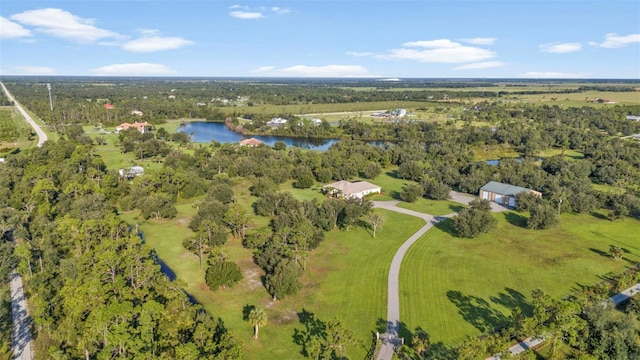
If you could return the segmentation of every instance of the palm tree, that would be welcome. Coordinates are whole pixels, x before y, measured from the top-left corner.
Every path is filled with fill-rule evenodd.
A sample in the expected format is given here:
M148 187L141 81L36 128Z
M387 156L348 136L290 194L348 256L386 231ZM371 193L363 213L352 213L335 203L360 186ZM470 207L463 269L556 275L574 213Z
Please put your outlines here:
M258 339L259 327L267 326L268 318L266 314L263 309L253 308L248 315L247 320L254 326L255 330L253 338L257 340Z

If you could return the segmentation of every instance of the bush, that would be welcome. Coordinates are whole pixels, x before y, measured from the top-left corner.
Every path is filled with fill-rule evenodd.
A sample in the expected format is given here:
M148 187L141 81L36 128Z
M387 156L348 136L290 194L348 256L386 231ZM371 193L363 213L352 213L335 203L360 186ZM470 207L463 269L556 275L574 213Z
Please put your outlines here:
M547 203L540 203L533 206L530 210L530 217L527 221L527 228L539 230L548 228L556 223L557 223L557 211L555 207Z
M401 201L402 200L408 202L414 202L418 199L423 196L424 192L424 190L421 185L417 184L407 184L402 190L400 194Z
M207 284L212 291L216 290L221 286L224 288L231 286L238 282L243 278L241 269L235 262L223 261L221 262L213 263L207 268L205 279Z

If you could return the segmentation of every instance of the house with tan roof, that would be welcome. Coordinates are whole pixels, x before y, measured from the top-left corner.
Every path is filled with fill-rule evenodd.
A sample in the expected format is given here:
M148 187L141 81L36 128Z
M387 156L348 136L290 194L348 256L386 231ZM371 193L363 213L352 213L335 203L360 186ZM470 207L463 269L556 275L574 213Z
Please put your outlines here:
M141 133L144 133L151 130L152 126L147 122L138 123L140 122L134 122L133 124L125 122L116 127L116 132L125 131L131 128L135 128L137 130Z
M364 181L357 181L351 182L343 180L323 186L323 192L332 196L347 198L362 198L368 194L379 193L381 192L381 187L377 185Z
M254 138L250 138L248 139L244 139L240 141L239 140L239 145L242 146L247 146L252 147L266 144L264 142L258 139Z

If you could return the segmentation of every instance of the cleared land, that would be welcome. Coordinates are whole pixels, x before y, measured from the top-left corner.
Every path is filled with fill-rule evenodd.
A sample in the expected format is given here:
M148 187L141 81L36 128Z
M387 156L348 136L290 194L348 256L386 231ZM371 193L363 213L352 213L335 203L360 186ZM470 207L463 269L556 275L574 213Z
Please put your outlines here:
M442 222L429 232L410 249L405 258L400 275L401 305L401 318L410 332L419 325L430 334L432 343L442 342L450 346L470 335L476 335L506 323L511 308L519 304L527 314L533 309L528 302L532 290L539 288L554 296L562 297L603 280L607 274L620 272L640 259L640 248L637 237L640 232L640 221L629 218L619 222L612 222L600 218L603 214L587 215L562 215L560 221L554 228L542 231L534 231L523 228L525 217L514 211L494 215L500 220L497 229L476 239L463 239L450 236L451 221ZM625 251L624 259L617 262L608 256L609 245L621 246Z
M246 343L247 358L301 358L301 347L293 342L294 329L305 330L298 320L298 313L304 309L323 321L339 318L355 332L356 336L369 345L372 333L376 330L378 321L386 317L386 291L388 267L393 255L402 242L424 224L420 219L382 210L378 210L385 218L385 223L374 239L366 229L354 228L348 231L330 231L321 246L312 252L307 260L307 270L303 278L304 288L295 296L273 303L261 282L262 270L253 263L250 250L242 248L239 240L229 240L226 245L232 259L242 267L246 278L232 288L211 292L204 281L204 270L199 270L197 257L186 251L182 246L183 239L192 235L187 226L195 211L189 202L178 206L179 215L175 220L146 221L137 218L137 212L126 213L122 217L132 224L138 224L145 236L146 241L179 278L187 283L187 291L211 313L222 318L227 326ZM252 327L242 320L242 308L247 304L266 308L270 323L261 331L260 341L251 341ZM370 349L363 347L349 348L349 356L360 359Z
M29 141L29 135L32 130L28 123L24 119L17 111L14 107L0 107L0 156L7 154L17 148L25 148L33 146L37 143L37 136L33 136Z

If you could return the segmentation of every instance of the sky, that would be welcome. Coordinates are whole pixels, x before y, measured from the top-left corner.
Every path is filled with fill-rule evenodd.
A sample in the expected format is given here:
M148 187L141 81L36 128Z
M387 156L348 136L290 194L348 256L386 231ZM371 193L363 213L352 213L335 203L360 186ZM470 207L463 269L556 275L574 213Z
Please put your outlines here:
M159 0L47 0L2 0L0 7L0 75L145 76L206 77L352 77L375 78L569 78L640 79L640 0L583 1L573 0L501 0L493 1L465 0L434 1L428 0L354 0L332 1L308 0L285 1Z

